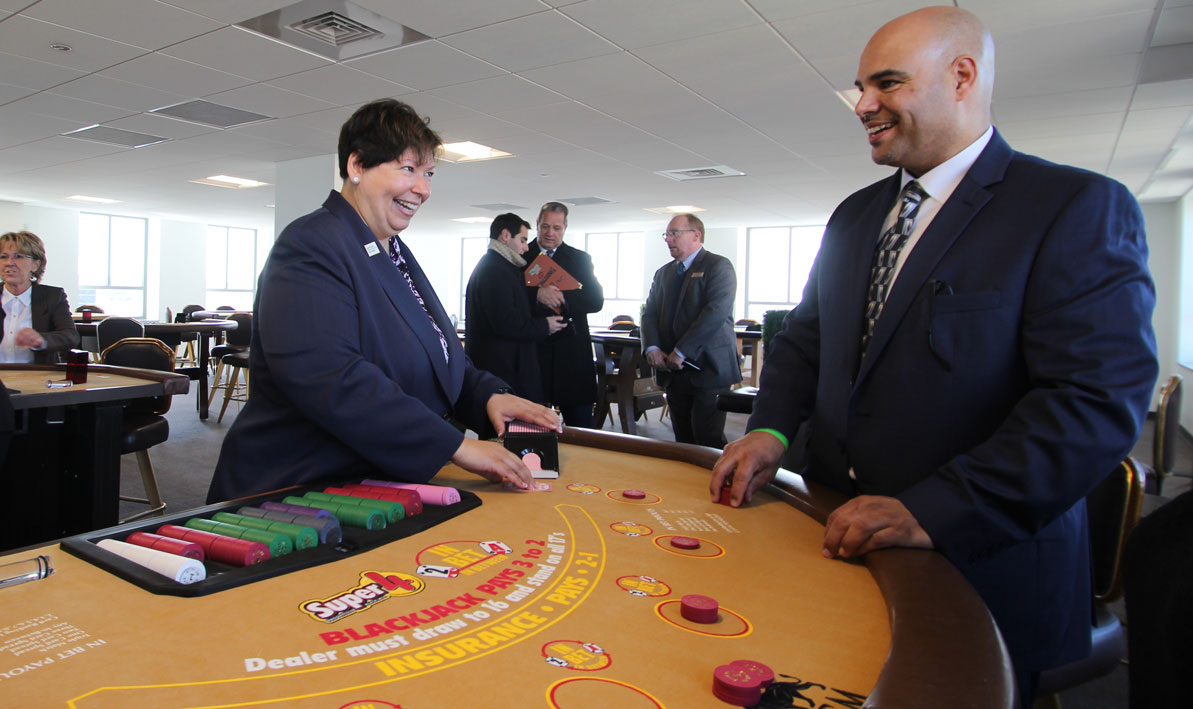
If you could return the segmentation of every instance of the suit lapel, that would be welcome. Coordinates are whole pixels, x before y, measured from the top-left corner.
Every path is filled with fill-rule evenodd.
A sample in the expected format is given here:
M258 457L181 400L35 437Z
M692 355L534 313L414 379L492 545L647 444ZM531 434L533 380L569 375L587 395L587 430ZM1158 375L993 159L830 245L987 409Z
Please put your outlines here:
M1008 145L996 131L989 143L938 212L905 261L888 295L857 378L860 381L891 337L918 293L943 256L952 246L972 220L992 198L988 186L1002 179L1012 153Z
M464 352L449 317L429 280L409 249L399 240L404 256L410 269L412 280L422 296L427 309L443 333L448 346L449 358L445 364L442 354L442 348L438 335L426 320L425 314L423 319L433 344L435 357L432 358L436 365L436 373L442 384L454 399L462 384L464 371Z

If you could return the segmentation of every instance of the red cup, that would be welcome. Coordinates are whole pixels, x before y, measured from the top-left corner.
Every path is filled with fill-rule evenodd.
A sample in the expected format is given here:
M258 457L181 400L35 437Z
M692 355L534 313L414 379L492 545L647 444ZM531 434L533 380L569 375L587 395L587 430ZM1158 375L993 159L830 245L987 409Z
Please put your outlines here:
M82 312L82 316L83 322L88 323L92 321L92 312L88 310Z
M66 352L66 378L74 384L82 384L87 382L89 353L84 350L72 350Z

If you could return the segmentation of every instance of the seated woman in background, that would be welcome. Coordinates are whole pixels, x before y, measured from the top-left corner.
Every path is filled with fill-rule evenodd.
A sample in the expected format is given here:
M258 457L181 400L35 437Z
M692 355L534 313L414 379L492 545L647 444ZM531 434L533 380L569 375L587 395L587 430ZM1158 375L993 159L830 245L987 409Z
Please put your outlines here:
M58 353L79 345L80 337L72 320L66 294L62 288L40 284L47 262L44 243L38 236L26 231L5 233L0 237L0 277L3 281L0 298L0 363L54 363L60 360Z
M457 420L479 432L489 425L502 433L507 422L518 419L557 430L561 425L554 411L509 394L509 384L474 367L462 349L449 318L416 259L398 236L430 195L436 155L443 142L407 104L385 98L360 107L342 127L337 151L343 192L332 191L321 208L290 223L277 239L258 282L250 351L252 394L226 436L207 500L214 502L326 479L381 475L412 482L427 482L448 460L493 482L507 480L528 488L533 479L522 461L499 444L467 438L452 422Z

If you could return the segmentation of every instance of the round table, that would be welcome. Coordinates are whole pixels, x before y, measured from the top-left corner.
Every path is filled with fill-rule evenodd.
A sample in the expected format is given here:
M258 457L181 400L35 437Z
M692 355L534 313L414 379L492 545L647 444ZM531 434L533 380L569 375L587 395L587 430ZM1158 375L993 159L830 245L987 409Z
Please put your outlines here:
M206 420L209 412L209 388L208 383L210 338L217 333L238 328L235 320L218 320L214 319L193 321L182 323L154 322L143 322L145 336L159 338L173 336L177 337L185 333L197 333L199 340L198 345L199 361L197 366L180 368L175 371L199 382L196 403L200 420ZM75 325L80 335L94 337L97 329L97 322L87 323L76 321Z
M931 550L894 550L872 553L864 564L821 557L822 517L840 499L791 475L747 507L734 509L709 502L706 482L715 451L607 433L568 430L560 449L562 472L546 492L510 492L449 465L433 481L476 494L480 505L431 526L411 517L400 535L375 548L345 549L317 567L299 551L234 587L197 597L157 596L59 549L45 549L59 571L47 579L4 590L0 627L21 629L6 640L24 642L43 626L73 633L73 654L4 682L9 702L86 708L138 706L377 707L725 707L711 692L714 668L741 659L763 662L781 676L776 679L819 707L879 706L884 707L1007 707L1013 695L1008 660L990 616L970 586L946 560ZM99 532L63 542L75 549L140 530L261 501L252 498ZM713 597L721 605L714 623L692 623L679 610L687 593ZM696 538L700 547L686 550L670 543L677 536Z

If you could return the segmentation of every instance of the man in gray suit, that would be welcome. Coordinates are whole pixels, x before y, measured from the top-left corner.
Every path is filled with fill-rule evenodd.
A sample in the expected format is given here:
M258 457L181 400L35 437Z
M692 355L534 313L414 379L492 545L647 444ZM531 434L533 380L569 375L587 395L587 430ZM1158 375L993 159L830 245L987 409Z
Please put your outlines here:
M723 448L726 443L724 433L725 413L716 408L716 396L741 380L732 314L736 288L735 270L729 259L704 250L704 224L692 214L680 214L671 220L664 235L673 260L656 271L642 317L641 334L644 352L649 364L656 369L658 382L666 389L675 437L678 442Z

